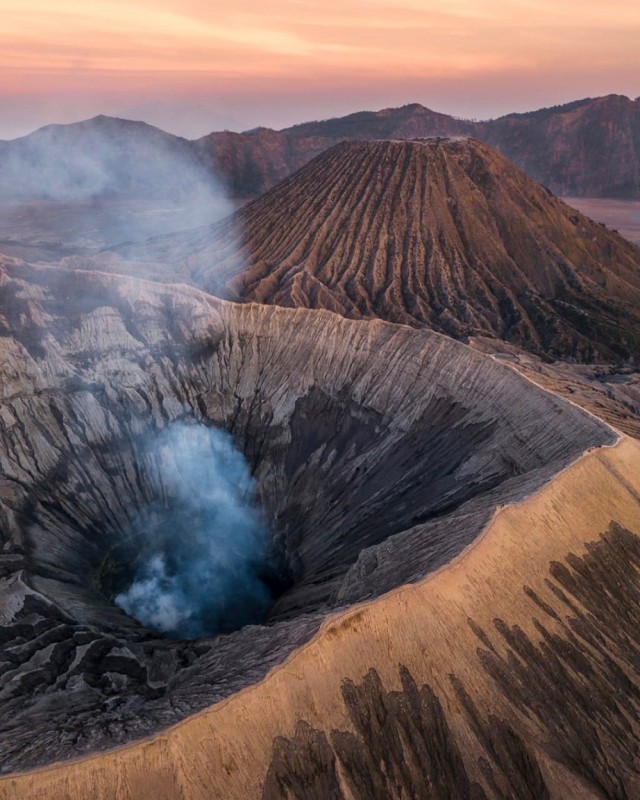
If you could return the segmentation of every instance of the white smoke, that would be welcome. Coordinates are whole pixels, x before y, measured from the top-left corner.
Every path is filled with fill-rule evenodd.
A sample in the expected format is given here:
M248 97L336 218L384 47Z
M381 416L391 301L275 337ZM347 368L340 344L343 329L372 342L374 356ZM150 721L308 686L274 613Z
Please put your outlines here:
M144 123L102 117L80 123L48 126L17 140L0 142L0 238L45 241L61 241L66 245L92 245L101 249L125 242L140 242L150 237L212 224L230 214L234 208L224 187L193 142L172 135Z
M271 593L264 579L268 547L268 531L254 502L255 486L244 458L226 432L196 424L174 423L148 442L145 457L159 478L158 493L163 496L137 520L131 533L137 555L136 567L131 585L114 599L116 604L145 625L172 637L189 638L231 631L263 617L271 602Z

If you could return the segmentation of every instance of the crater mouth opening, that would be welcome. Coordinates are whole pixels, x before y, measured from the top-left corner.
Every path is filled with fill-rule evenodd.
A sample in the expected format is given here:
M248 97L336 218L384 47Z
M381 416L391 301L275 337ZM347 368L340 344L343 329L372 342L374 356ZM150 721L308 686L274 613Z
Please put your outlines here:
M101 561L97 577L101 592L116 605L147 628L173 639L190 639L233 632L247 625L264 622L274 602L292 584L283 553L278 550L264 515L256 500L256 486L245 458L236 448L230 435L224 431L202 425L176 422L159 432L149 436L143 447L140 479L151 483L153 500L135 518L121 540L114 544Z

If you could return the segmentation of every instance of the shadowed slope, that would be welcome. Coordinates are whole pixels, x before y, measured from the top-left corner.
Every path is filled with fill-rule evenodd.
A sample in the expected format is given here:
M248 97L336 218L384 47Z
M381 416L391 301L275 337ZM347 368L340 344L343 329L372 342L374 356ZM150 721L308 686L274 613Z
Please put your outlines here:
M633 100L621 95L609 95L604 97L583 100L561 106L520 114L512 114L478 125L476 135L499 149L529 174L549 186L558 194L588 197L638 198L640 194L640 97Z
M633 358L640 353L640 250L564 204L488 146L475 140L440 140L346 143L336 146L214 230L155 242L155 255L174 265L186 250L194 253L186 260L195 282L214 292L230 291L234 298L291 306L326 308L351 317L375 317L416 326L425 325L453 336L491 335L548 355L584 360ZM232 244L225 248L225 236L233 243L244 235L243 262L239 263ZM211 236L219 243L214 250L207 246Z

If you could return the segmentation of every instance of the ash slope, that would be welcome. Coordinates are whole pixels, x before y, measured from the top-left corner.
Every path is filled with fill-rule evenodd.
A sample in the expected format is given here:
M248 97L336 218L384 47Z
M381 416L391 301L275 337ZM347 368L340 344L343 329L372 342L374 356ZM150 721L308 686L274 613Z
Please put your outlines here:
M213 796L239 800L386 800L390 797L474 800L631 800L640 789L638 673L640 564L640 444L625 438L615 447L589 452L527 500L499 512L475 547L431 578L334 617L309 644L259 684L137 745L47 769L0 779L1 800L83 800L90 795L98 800L207 800Z
M438 139L409 141L341 143L210 232L156 241L153 256L169 263L185 262L196 283L215 293L228 291L233 298L281 305L328 309L355 318L377 318L417 326L427 326L460 339L472 335L493 336L547 356L584 360L637 358L640 353L640 250L563 203L487 145L472 139ZM238 262L234 244L244 236L244 261ZM129 249L129 255L150 257L144 247ZM220 274L230 280L221 286Z
M496 506L517 500L543 484L587 448L614 442L611 430L579 410L539 390L507 368L443 336L375 321L353 322L326 312L224 303L197 290L99 274L30 267L7 262L1 274L2 320L0 433L1 607L0 742L4 769L28 767L129 741L164 727L253 683L309 638L329 612L420 578L456 555L483 529ZM226 428L249 460L276 543L287 559L293 582L273 606L268 624L246 627L234 634L189 642L166 641L127 618L101 591L100 566L129 530L129 521L153 499L138 456L146 435L178 419Z

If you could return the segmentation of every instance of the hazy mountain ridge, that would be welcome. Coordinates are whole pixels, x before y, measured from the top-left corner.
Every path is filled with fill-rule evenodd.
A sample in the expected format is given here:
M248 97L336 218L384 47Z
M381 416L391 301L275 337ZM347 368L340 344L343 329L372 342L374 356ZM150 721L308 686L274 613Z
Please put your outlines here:
M101 116L78 124L49 126L17 140L0 142L0 167L4 175L5 193L10 186L15 196L37 195L44 167L78 161L78 147L100 165L105 159L95 157L98 148L85 149L93 134L115 143L124 163L144 164L144 155L138 145L148 139L157 148L179 153L196 169L204 168L207 174L221 177L234 197L252 198L272 187L320 153L343 140L408 139L438 136L473 136L491 144L556 194L593 197L640 198L640 99L632 100L619 94L599 98L578 100L567 104L480 122L460 119L414 104L372 112L364 111L329 120L304 123L279 131L263 127L242 133L217 131L192 141L168 134L147 124ZM123 185L109 186L110 191L131 191L133 187L124 180ZM20 174L12 174L11 165L16 157L22 158ZM35 168L31 175L25 165ZM113 167L110 159L105 166Z
M49 125L28 136L11 141L0 142L0 163L3 179L0 197L23 199L49 197L53 199L76 200L98 197L112 197L120 194L164 197L168 187L172 187L175 193L187 193L203 169L193 152L193 146L188 140L174 136L146 123L99 116L93 119L69 125ZM175 175L175 159L180 159L182 174Z
M414 138L441 136L471 135L494 146L530 175L559 195L630 198L640 198L640 101L616 95L601 98L580 100L565 105L479 122L463 120L435 112L418 104L374 112L360 112L337 119L302 124L278 132L262 130L247 134L214 133L199 140L198 144L237 194L247 196L268 189L323 150L345 139Z

